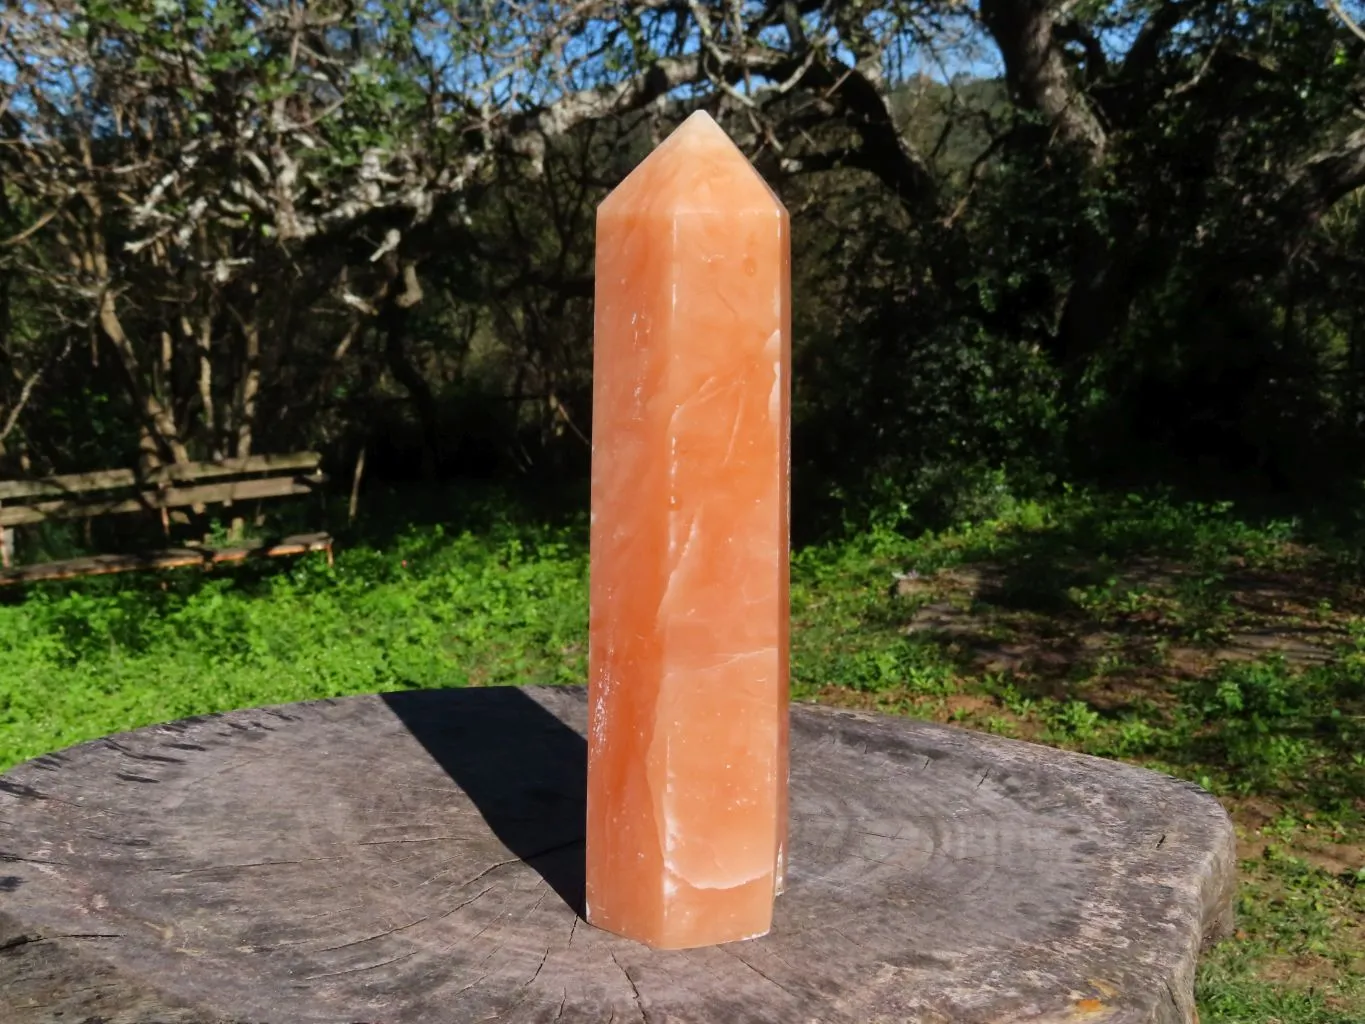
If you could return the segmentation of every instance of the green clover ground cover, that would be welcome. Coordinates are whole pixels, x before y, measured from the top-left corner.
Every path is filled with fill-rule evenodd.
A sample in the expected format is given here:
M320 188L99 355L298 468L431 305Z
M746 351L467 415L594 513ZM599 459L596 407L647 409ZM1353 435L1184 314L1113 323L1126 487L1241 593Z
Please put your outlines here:
M581 682L585 675L586 565L582 544L552 530L497 531L486 536L448 536L437 528L405 534L382 553L365 547L342 551L330 570L320 556L281 566L203 576L190 572L33 587L23 601L0 608L0 765L106 733L191 714L337 695L420 687Z
M798 552L793 561L793 696L924 717L1131 761L1200 782L1224 801L1238 827L1242 877L1238 933L1206 956L1197 987L1204 1024L1356 1024L1365 1018L1365 595L1354 560L1300 542L1293 523L1246 523L1230 507L1181 504L1160 498L1069 494L1051 505L1017 505L1006 517L909 539L887 530ZM0 596L0 766L114 731L198 713L327 696L416 687L583 682L586 657L587 554L582 525L552 528L495 516L474 532L415 527L375 545L349 544L329 569L321 557L207 574L184 572L49 584Z

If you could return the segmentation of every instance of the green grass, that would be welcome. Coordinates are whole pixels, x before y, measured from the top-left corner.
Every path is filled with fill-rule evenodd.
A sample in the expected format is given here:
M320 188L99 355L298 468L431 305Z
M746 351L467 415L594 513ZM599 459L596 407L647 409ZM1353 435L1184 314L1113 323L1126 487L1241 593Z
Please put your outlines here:
M586 561L581 543L564 531L500 528L480 536L447 534L435 527L398 536L384 552L361 547L339 552L333 569L319 556L299 561L283 571L240 570L206 576L185 572L34 587L22 602L0 608L0 765L106 733L185 715L270 703L403 688L582 681L585 675Z
M1131 761L1202 783L1224 801L1238 827L1243 870L1238 934L1206 955L1197 986L1204 1023L1348 1024L1365 1020L1365 604L1353 553L1303 543L1293 522L1246 522L1229 507L1072 492L1050 504L1019 504L1003 517L912 539L887 530L798 552L793 561L793 694L797 697L913 715ZM49 584L2 596L0 618L0 766L107 733L190 714L318 697L416 687L580 682L585 678L587 559L582 523L556 528L494 516L469 533L422 526L342 548L332 569L318 556L282 565Z

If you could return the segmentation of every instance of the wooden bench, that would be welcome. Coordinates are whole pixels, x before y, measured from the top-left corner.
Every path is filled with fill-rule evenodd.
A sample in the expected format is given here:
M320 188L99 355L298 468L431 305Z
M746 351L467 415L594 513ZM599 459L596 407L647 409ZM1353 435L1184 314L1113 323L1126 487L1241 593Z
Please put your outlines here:
M15 565L14 528L56 520L89 519L106 515L158 511L165 531L169 534L171 510L233 504L269 498L315 493L326 477L320 472L320 455L313 451L204 462L171 464L144 475L125 468L24 480L0 481L0 585L140 570L210 565L243 560L250 557L291 555L324 550L332 563L332 537L322 532L218 548L194 545L122 554L108 554L23 566Z

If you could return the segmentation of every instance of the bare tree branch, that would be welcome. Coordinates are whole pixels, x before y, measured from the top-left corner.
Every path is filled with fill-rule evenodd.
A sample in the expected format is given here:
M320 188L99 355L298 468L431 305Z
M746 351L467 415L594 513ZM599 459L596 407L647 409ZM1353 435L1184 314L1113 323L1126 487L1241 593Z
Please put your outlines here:
M1280 206L1293 224L1300 229L1317 222L1336 202L1365 185L1365 127L1354 131L1335 147L1313 154L1289 175L1287 184L1280 197Z
M1344 24L1346 28L1359 38L1365 41L1365 31L1341 6L1336 0L1325 0L1326 5L1339 20Z
M0 428L0 451L2 451L6 440L16 427L21 414L29 402L35 389L46 371L52 366L66 358L72 346L72 337L68 335L59 352L38 368L24 381L18 397L6 416L5 422Z

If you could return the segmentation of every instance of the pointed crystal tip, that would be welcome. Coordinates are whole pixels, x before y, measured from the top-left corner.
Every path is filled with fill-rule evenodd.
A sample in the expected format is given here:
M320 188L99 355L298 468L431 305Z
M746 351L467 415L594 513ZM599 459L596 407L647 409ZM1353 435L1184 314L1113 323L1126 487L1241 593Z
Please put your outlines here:
M759 212L786 213L780 200L725 131L705 110L696 110L648 155L601 204L598 217L625 214L636 216L660 215L670 216L676 213L714 213Z

